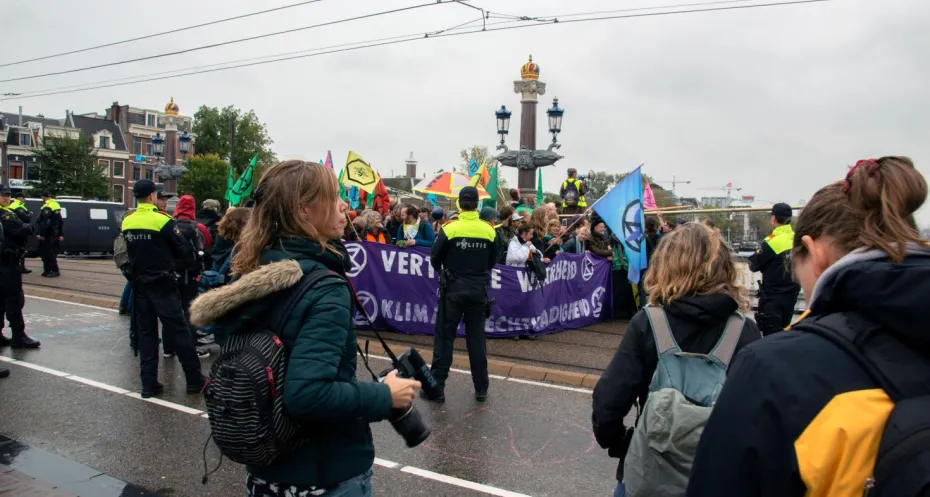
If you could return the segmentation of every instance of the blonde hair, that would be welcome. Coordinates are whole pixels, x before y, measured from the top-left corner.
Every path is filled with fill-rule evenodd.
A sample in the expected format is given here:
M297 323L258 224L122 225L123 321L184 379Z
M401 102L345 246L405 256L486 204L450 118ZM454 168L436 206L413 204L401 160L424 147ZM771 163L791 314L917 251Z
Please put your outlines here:
M540 238L548 232L548 218L544 209L534 209L531 214L529 223Z
M312 223L299 214L302 206L309 206L319 220L332 219L339 193L336 177L332 170L318 163L290 160L273 166L264 173L253 194L256 201L250 217L241 233L233 263L233 273L246 274L259 268L261 251L281 237L294 237L307 238L320 243L323 250L337 251Z
M748 309L748 301L740 294L740 288L737 284L737 271L729 249L720 237L718 232L699 222L690 222L663 236L650 262L650 266L644 281L646 291L649 296L649 303L667 305L676 300L686 296L723 294L731 296L741 309Z

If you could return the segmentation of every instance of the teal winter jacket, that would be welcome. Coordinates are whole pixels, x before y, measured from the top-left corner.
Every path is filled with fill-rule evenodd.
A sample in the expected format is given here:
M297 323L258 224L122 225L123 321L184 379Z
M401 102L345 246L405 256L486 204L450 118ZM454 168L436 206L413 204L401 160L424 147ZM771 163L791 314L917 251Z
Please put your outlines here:
M352 302L349 287L342 278L330 277L317 284L305 294L287 318L280 336L289 352L288 366L284 389L285 408L292 417L310 427L310 441L293 452L282 456L268 467L247 467L251 475L271 482L331 486L363 473L371 468L374 460L374 448L369 423L384 420L390 415L392 403L389 387L380 383L356 381L356 335L352 318ZM344 276L347 254L340 242L333 242L340 254L325 250L316 242L302 238L284 238L275 241L261 253L261 268L243 276L231 284L204 294L193 303L191 311L192 320L198 327L216 323L216 343L223 343L234 323L251 318L261 318L277 305L283 305L280 292L296 284L302 275L319 268L326 268Z

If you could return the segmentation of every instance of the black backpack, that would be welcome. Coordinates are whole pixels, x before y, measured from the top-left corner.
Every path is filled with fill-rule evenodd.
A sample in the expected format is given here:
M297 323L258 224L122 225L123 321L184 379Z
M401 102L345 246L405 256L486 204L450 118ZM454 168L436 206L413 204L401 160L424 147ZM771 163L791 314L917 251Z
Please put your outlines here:
M878 386L882 388L895 404L889 416L880 442L872 478L865 485L866 489L863 495L869 497L930 497L930 352L919 344L907 343L856 313L839 313L804 321L797 329L818 334L848 353Z
M564 202L566 206L570 207L574 207L578 205L579 200L580 196L580 192L578 186L578 180L573 180L575 181L567 180L564 195Z
M205 241L203 236L198 227L198 223L194 221L184 220L177 219L176 223L179 230L189 244L193 253L195 261L189 269L198 273L202 270L204 254L204 245Z
M204 393L205 404L211 428L211 436L223 455L238 463L256 466L267 466L278 458L303 444L308 439L303 435L303 427L289 416L285 409L283 392L289 352L280 337L285 321L308 290L323 279L332 276L345 280L336 273L322 269L305 274L298 284L282 293L279 301L284 305L277 305L264 316L254 321L242 321L223 345L219 356L212 366Z

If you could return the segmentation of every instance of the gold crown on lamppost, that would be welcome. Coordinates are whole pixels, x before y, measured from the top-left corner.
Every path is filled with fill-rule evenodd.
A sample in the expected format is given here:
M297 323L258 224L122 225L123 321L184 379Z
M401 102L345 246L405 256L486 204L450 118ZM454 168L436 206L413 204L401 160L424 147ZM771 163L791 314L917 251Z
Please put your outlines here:
M521 67L521 80L538 80L540 73L540 69L539 65L533 62L532 54L529 57L529 61Z
M169 103L165 105L164 111L166 115L179 115L179 107L174 101L172 96Z

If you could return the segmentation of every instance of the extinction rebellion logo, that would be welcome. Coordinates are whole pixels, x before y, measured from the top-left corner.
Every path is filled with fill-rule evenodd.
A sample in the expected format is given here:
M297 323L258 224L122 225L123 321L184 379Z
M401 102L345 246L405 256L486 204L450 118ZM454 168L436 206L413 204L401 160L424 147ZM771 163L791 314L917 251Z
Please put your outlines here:
M622 223L623 237L626 247L630 250L637 253L641 252L641 244L643 238L642 221L642 208L640 200L637 199L630 202L626 207L623 214Z
M361 244L348 244L346 248L352 264L350 269L346 273L348 277L357 277L367 265L367 253Z
M584 282L590 281L594 274L595 270L593 262L589 258L586 253L582 260L582 278Z
M355 314L353 321L356 326L367 326L370 319L372 323L378 318L378 311L377 302L374 296L370 293L366 291L358 291L357 294L359 302L363 307ZM368 317L367 321L361 313L363 311Z

